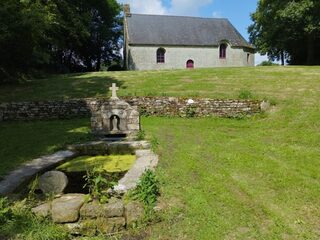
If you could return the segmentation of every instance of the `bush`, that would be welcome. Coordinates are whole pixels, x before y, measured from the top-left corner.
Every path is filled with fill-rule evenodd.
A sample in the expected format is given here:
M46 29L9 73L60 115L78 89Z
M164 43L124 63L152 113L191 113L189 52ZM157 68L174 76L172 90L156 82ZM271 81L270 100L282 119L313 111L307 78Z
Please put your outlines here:
M260 66L277 66L280 64L274 63L273 62L268 60L269 61L264 61L257 65Z
M191 118L195 117L196 113L196 106L192 105L188 105L186 108L186 116L187 118Z
M4 224L8 221L12 220L13 216L13 214L12 210L10 206L10 204L7 198L0 198L0 225Z
M123 71L123 67L119 64L113 64L109 66L107 70L108 71Z
M131 192L130 195L134 200L138 200L144 203L145 208L147 212L148 212L152 211L157 201L158 196L160 195L160 191L159 182L154 172L150 170L146 170L142 176L141 177L136 189Z

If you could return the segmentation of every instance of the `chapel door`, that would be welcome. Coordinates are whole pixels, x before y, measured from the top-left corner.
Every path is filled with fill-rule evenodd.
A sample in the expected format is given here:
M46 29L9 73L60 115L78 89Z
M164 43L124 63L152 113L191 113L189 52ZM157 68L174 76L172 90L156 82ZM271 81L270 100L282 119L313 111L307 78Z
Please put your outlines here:
M190 60L187 61L186 66L189 70L190 67L190 69L194 68L194 61L190 59Z

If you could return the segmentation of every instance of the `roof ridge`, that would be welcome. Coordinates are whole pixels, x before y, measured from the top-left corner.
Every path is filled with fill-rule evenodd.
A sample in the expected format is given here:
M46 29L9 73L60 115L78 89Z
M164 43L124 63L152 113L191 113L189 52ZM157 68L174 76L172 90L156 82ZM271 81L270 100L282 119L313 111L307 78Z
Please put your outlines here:
M151 16L168 17L176 17L181 18L179 17L188 18L195 18L200 19L217 20L228 20L228 18L221 18L205 17L189 16L178 15L174 15L160 14L162 15L156 14L146 14L134 13L130 13L130 15L134 15L147 16Z

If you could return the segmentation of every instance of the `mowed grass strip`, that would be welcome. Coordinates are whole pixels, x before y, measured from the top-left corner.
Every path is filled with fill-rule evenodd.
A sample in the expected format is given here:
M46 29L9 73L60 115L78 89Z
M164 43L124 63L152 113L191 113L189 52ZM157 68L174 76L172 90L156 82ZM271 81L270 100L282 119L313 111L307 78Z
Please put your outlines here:
M0 102L63 99L93 97L105 97L111 95L108 88L113 82L120 86L119 96L172 96L195 97L226 98L237 98L242 90L248 90L254 93L254 97L259 98L270 97L282 99L283 94L302 96L311 94L320 90L318 79L320 75L320 67L284 67L276 66L274 67L228 68L196 69L190 70L152 71L133 71L111 72L103 72L61 75L57 75L42 79L36 79L17 85L2 85L0 88Z
M121 83L120 95L142 95L195 96L219 98L236 98L242 90L247 90L258 99L266 97L276 104L265 114L239 120L216 118L191 119L171 118L142 118L142 126L150 139L157 139L160 144L156 151L161 156L157 173L162 183L162 199L167 207L162 217L163 221L146 230L150 239L320 239L320 106L320 67L262 67L257 68L204 69L191 71L164 71L97 73L78 75L55 76L57 82L50 83L61 85L67 79L74 83L90 81L90 76L100 76L88 85L84 83L84 90L75 91L67 86L60 95L54 90L34 94L30 99L53 98L81 96L92 96L88 91L99 89L95 95L106 94L104 86L106 76L112 76ZM33 158L62 148L69 143L90 140L89 119L59 121L0 123L0 154L2 174L24 162ZM4 95L0 95L4 102L14 99L29 99L25 92L10 94L3 90ZM36 80L34 89L40 88Z

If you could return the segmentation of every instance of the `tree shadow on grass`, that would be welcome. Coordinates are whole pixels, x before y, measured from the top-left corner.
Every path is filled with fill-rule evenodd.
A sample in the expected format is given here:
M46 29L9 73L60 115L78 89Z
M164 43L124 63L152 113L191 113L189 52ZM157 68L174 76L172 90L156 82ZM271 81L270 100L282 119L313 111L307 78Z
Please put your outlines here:
M43 121L23 122L0 123L0 162L1 160L0 176L2 177L18 167L22 164L40 156L54 153L59 150L64 150L68 144L71 144L85 142L92 140L92 136L90 132L90 122L88 118L82 118L84 119L60 120Z
M114 82L118 87L123 88L123 82L109 75L105 72L99 72L95 73L85 73L62 75L54 75L44 79L35 79L22 84L0 86L0 102L21 101L48 100L57 100L77 98L105 97L109 96L109 88Z

